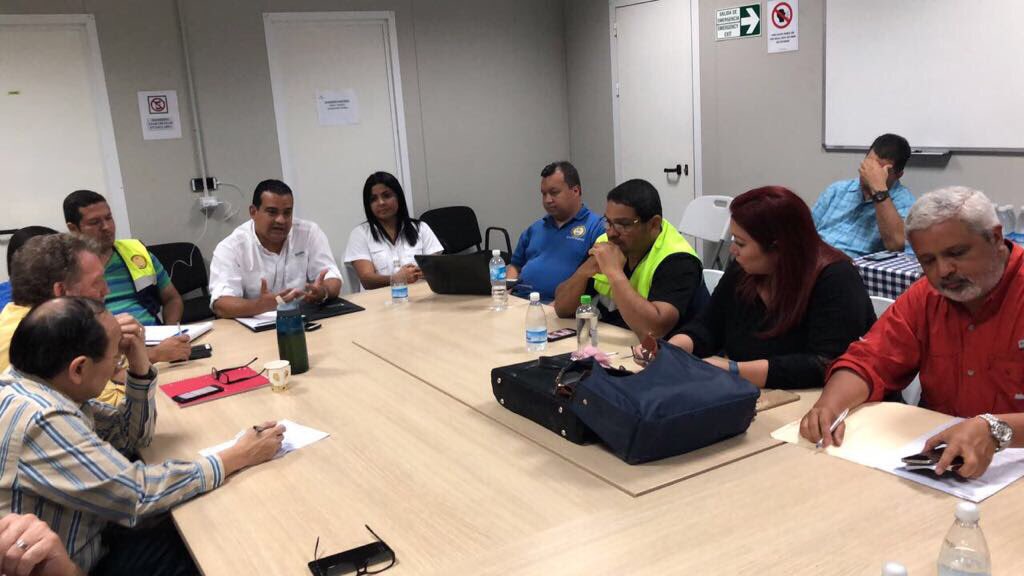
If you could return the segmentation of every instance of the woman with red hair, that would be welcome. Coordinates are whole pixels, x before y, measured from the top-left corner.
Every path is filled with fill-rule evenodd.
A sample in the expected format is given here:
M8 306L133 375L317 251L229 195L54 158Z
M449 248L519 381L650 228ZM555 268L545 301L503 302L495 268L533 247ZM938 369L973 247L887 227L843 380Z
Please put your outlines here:
M822 387L827 365L844 352L849 344L864 334L874 322L875 316L870 300L859 274L844 254L824 242L817 233L808 207L796 194L783 187L769 186L751 190L735 198L730 205L732 242L730 250L733 259L713 293L711 303L691 322L669 341L721 368L732 371L762 388L801 388Z

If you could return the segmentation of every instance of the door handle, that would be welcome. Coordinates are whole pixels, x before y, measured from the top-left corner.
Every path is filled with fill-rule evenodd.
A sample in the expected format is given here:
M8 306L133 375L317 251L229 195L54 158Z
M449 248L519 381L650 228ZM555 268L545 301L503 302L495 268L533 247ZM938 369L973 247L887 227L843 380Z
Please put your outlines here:
M684 166L684 165L677 164L674 168L665 168L663 173L670 174L675 173L677 176L688 175L688 164Z

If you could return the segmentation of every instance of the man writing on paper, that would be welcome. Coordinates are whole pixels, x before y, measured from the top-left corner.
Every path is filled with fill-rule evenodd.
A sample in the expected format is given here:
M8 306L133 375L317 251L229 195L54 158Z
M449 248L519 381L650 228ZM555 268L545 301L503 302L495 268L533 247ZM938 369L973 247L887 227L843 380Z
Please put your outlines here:
M79 296L102 301L109 292L104 277L104 269L100 259L102 250L88 238L57 233L29 239L15 254L10 266L13 300L0 313L0 372L9 367L9 348L15 330L33 307L53 298L64 296ZM125 397L125 377L122 372L109 381L97 397L98 401L113 405L119 404ZM127 312L115 316L123 331L144 334L142 325Z
M583 294L597 295L597 304L602 320L631 330L642 340L648 333L658 338L676 330L692 318L710 298L703 281L702 265L694 250L673 226L663 218L660 198L654 186L644 180L634 179L622 183L608 193L604 221L607 233L598 238L589 252L589 256L570 277L558 286L555 296L554 307L559 317L566 318L573 316Z
M75 562L89 574L192 574L199 573L166 514L170 507L218 487L232 472L270 460L281 447L285 427L265 423L262 431L247 429L232 446L214 455L194 460L170 460L157 464L130 461L124 456L150 444L155 429L157 372L150 363L139 331L127 330L97 301L73 296L49 300L33 308L14 332L10 350L11 369L0 378L0 428L6 431L0 443L5 460L0 472L0 508L14 513L34 512L58 534ZM126 367L128 376L125 401L115 407L93 401L114 373Z
M968 419L930 438L925 447L926 451L944 442L947 447L935 471L941 474L957 455L965 460L958 473L965 477L978 477L988 468L994 452L1009 446L1024 447L1024 249L1005 240L993 205L982 192L955 186L924 194L913 206L907 220L908 238L928 279L920 279L893 303L861 341L854 343L831 367L823 394L801 422L801 435L812 441L840 445L845 429L841 423L830 435L830 427L842 411L868 401L879 401L889 391L902 390L920 373L923 406L943 413Z
M339 295L342 285L341 275L333 257L327 237L315 223L293 217L294 200L292 191L288 185L278 180L265 180L256 185L249 210L251 220L240 225L216 247L211 264L210 277L211 308L219 316L225 318L248 317L274 310L277 305L277 296L289 302L301 297L307 303L321 303Z
M172 325L180 322L184 306L183 301L160 262L138 239L116 239L116 226L110 207L103 196L90 190L78 190L67 196L63 203L63 210L68 231L93 239L101 250L100 259L105 268L104 277L109 290L104 301L111 314L129 313L144 325L168 324ZM148 351L152 362L187 360L191 350L189 337L183 335L167 339Z
M867 155L859 165L860 178L835 182L822 193L812 209L812 216L819 233L824 241L854 258L884 250L899 252L905 250L904 221L915 198L899 180L912 151L906 139L894 134L885 134L875 139Z
M547 215L535 222L521 234L509 265L508 278L518 278L523 286L540 293L542 299L549 300L554 297L557 286L571 275L588 256L588 251L604 230L599 216L589 210L582 200L582 191L578 172L572 164L566 161L558 161L545 166L541 172L541 190L542 204Z

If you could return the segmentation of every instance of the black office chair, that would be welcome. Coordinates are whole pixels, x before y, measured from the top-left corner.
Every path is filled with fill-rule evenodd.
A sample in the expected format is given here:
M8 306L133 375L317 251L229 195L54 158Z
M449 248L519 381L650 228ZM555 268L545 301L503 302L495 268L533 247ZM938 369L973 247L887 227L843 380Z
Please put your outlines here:
M481 238L478 221L473 209L467 206L450 206L428 210L421 215L420 219L428 224L438 238L444 249L443 254L458 254L474 246L477 252L481 251ZM493 230L503 234L506 246L506 253L511 253L510 237L506 229L498 227L488 227L485 232L486 237L485 250L490 251L490 235Z
M200 249L192 243L184 242L171 243L147 246L148 250L159 260L171 278L171 282L182 296L184 303L184 308L181 323L191 323L212 318L214 315L210 308L210 294L208 288L209 281L204 259Z

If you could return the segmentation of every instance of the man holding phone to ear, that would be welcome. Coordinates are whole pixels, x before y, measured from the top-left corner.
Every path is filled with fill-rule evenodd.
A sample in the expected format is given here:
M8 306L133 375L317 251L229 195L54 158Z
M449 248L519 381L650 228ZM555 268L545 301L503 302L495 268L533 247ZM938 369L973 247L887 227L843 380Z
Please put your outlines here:
M901 253L906 247L903 223L914 201L914 197L900 181L905 166L911 154L911 149L906 139L894 134L884 134L875 139L859 167L859 178L835 182L823 192L813 207L812 214L816 228L824 241L854 258L885 250Z

